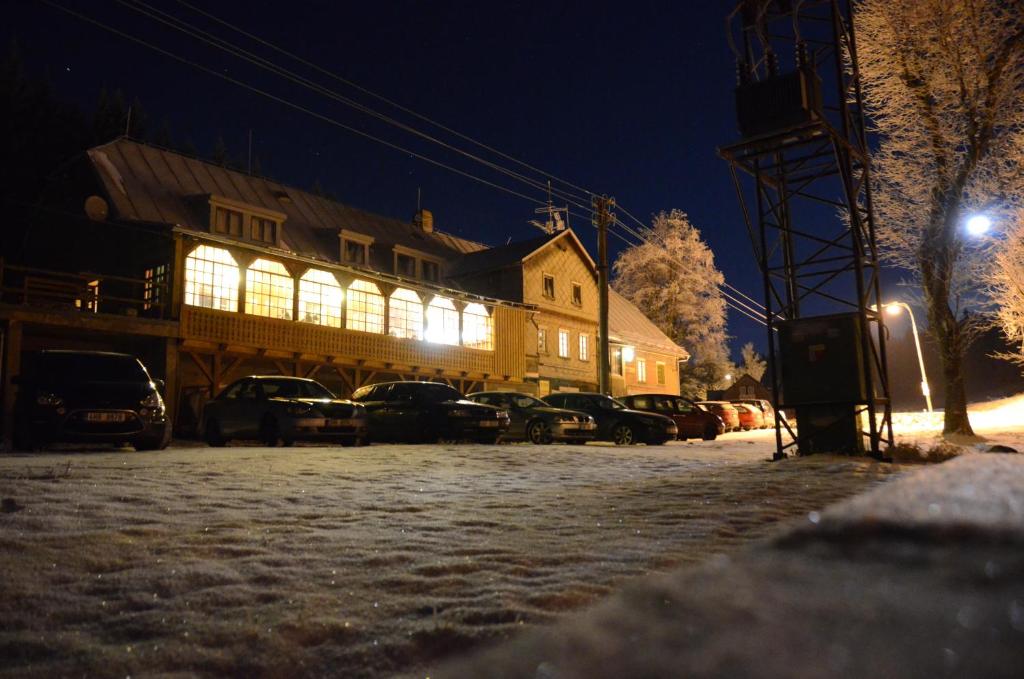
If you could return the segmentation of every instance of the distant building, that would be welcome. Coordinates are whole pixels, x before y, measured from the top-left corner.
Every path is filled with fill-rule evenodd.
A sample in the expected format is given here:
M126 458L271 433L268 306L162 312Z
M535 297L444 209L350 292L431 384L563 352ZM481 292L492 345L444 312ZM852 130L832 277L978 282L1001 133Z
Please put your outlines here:
M758 399L771 400L771 391L757 380L747 373L740 377L728 388L722 392L721 400L746 399Z
M65 235L50 234L57 271L0 263L4 291L0 304L4 349L4 409L9 419L22 351L54 347L120 350L139 355L156 376L166 381L165 399L179 431L193 428L204 401L236 378L255 373L313 376L344 396L366 383L396 379L442 380L465 392L486 389L519 389L541 394L560 389L594 389L597 382L597 290L594 264L570 229L496 249L439 231L424 209L410 223L375 215L299 189L124 138L89 150L82 162L55 191L55 199L71 215L84 213ZM678 391L677 360L686 356L634 307L613 292L611 308L616 394L638 389ZM644 360L647 379L636 371Z

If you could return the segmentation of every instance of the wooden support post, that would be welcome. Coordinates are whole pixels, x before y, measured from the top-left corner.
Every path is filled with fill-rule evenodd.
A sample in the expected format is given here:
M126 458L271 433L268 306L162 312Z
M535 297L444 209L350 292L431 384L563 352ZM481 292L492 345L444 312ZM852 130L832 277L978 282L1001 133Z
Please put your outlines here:
M3 390L3 449L10 450L13 446L13 436L15 424L14 407L16 388L12 381L14 377L20 373L22 340L22 325L20 321L10 320L3 336L3 374L2 378Z

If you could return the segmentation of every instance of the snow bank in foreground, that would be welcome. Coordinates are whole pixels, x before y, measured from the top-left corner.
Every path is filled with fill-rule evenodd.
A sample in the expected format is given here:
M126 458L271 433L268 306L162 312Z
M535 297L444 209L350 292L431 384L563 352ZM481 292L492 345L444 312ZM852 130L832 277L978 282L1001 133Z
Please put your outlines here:
M0 497L15 499L22 510L0 515L0 642L1 672L22 676L171 674L376 677L420 667L489 639L502 638L593 602L630 577L727 552L773 530L779 522L803 516L886 478L893 468L867 460L818 457L764 464L775 442L768 432L708 442L627 448L603 446L372 446L368 448L174 448L158 453L115 452L0 457Z

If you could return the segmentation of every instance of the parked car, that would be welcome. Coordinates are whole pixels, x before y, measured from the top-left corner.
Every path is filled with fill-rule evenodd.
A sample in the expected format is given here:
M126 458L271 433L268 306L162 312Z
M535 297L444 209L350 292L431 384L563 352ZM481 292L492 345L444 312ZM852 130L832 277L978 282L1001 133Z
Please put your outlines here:
M202 428L206 442L212 446L222 446L231 439L256 439L269 446L276 446L279 440L287 447L296 441L337 441L343 444L365 445L368 441L367 414L363 407L348 400L338 399L330 390L314 380L295 377L253 375L237 380L206 404L203 411Z
M22 373L14 381L19 386L15 402L15 446L22 449L36 449L58 442L96 442L134 445L137 450L163 449L170 443L171 427L159 389L163 389L163 381L152 379L144 365L134 356L122 353L61 350L44 350L25 356Z
M690 400L676 395L646 394L626 396L619 399L630 408L647 412L653 412L670 417L675 421L678 429L678 439L699 438L706 440L713 440L725 431L725 425L719 416L702 408Z
M612 441L618 445L628 445L642 442L652 445L660 445L677 437L678 429L673 419L662 415L630 409L620 401L599 393L573 392L551 394L542 399L551 406L583 412L594 418L597 424L596 439Z
M728 401L698 401L697 404L707 409L711 412L719 416L723 421L727 431L736 431L740 429L740 423L739 414L736 408Z
M353 395L353 400L364 406L368 414L370 435L375 441L384 440L431 442L442 440L470 440L483 443L495 443L509 428L510 420L508 412L493 406L467 400L459 391L445 384L431 382L402 381L375 384L360 388Z
M769 401L764 399L734 399L731 403L749 405L759 409L763 416L764 422L764 428L771 428L775 426L776 413L774 409Z
M747 431L764 428L764 420L763 415L759 409L752 405L746 404L733 403L733 407L737 410L740 424L740 429Z
M584 443L589 440L593 440L596 434L597 424L593 417L582 412L553 407L531 395L515 392L478 392L467 396L468 400L497 407L508 412L510 417L510 427L503 436L503 440L527 440L535 444L548 444L556 441Z

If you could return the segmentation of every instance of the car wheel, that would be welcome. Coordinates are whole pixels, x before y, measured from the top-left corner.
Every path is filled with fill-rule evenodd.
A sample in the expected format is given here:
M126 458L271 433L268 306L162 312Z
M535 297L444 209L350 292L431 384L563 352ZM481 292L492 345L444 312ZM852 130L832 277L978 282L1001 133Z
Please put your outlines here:
M714 441L717 437L717 428L713 425L708 425L705 429L702 436L703 440L708 441Z
M527 430L527 438L531 443L539 445L544 445L552 443L553 439L550 426L545 420L535 420L529 426Z
M277 422L272 418L268 417L263 420L260 429L260 439L266 446L271 447L277 446L279 438Z
M205 426L204 439L209 446L214 447L224 447L227 441L224 437L219 423L215 420L208 420Z
M636 439L635 434L631 426L624 423L622 423L615 426L612 433L612 440L617 445L630 445L634 444Z

